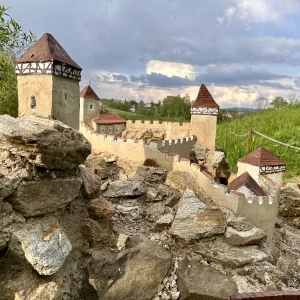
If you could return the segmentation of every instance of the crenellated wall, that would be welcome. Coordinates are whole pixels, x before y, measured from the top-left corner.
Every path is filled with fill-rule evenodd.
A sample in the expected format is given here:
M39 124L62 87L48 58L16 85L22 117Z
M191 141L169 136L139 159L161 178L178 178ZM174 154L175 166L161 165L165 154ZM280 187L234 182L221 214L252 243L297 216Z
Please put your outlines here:
M128 120L126 123L126 129L142 130L146 128L151 130L154 131L165 131L166 133L165 139L168 140L180 139L190 135L190 123L188 122L184 122L181 126L179 122L164 122L160 123L159 121L153 121L153 124L151 121L147 121L135 120L137 121Z
M274 181L266 176L262 176L259 182L269 195L265 197L247 197L242 193L235 191L229 191L227 186L216 183L211 175L201 170L199 165L191 163L191 161L178 153L173 153L167 150L174 150L179 149L179 152L195 143L195 137L191 136L182 139L162 141L154 140L147 144L142 140L127 139L98 133L86 125L82 123L80 129L81 133L91 142L93 150L97 150L101 152L109 152L123 159L143 164L146 159L153 159L163 168L169 171L167 179L167 184L179 190L184 191L188 188L192 189L197 193L203 193L212 199L216 204L229 209L237 215L246 217L256 226L264 230L268 236L268 242L272 237L278 209L279 197L279 187Z

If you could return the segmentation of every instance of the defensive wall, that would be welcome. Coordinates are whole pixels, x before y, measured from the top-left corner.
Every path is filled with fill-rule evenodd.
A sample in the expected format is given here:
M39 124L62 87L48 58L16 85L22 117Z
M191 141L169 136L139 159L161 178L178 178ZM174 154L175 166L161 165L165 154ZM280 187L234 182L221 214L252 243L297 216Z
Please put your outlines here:
M195 137L191 136L179 139L160 141L154 140L147 144L142 140L136 140L119 137L112 135L100 134L81 122L80 132L90 141L93 150L97 150L101 152L108 152L117 156L122 159L128 160L136 163L143 164L146 159L153 159L163 168L169 171L167 179L167 184L179 190L184 191L188 188L193 189L196 193L208 195L216 204L227 208L237 215L248 218L254 225L264 230L268 236L268 242L272 238L279 202L279 189L274 180L264 176L260 176L260 184L268 194L268 196L257 196L247 197L242 193L235 191L229 191L227 186L216 183L211 175L201 170L199 165L190 162L190 160L184 157L186 149L190 149L191 145L195 144ZM177 149L179 153L174 153ZM169 151L174 150L174 152Z
M133 130L144 130L145 128L150 129L153 131L165 131L166 133L165 139L167 140L171 140L180 139L185 137L190 136L191 127L190 122L183 122L182 125L178 122L164 122L160 123L159 121L147 121L135 120L137 121L128 120L126 123L126 129Z

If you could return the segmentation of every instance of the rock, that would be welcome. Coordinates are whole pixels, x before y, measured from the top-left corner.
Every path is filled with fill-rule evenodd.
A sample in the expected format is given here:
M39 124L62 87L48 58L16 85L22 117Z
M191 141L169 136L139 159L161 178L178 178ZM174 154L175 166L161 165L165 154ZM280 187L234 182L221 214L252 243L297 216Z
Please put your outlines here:
M7 244L7 243L10 239L10 234L12 230L18 228L18 227L22 227L25 222L25 220L22 216L15 212L10 204L6 202L3 202L0 206L0 251L6 248Z
M124 200L121 202L123 203L116 206L116 214L120 216L118 217L124 217L132 221L135 220L142 218L144 211L143 207L137 200L133 199L130 200Z
M158 218L164 214L165 210L164 204L161 202L157 202L159 203L153 203L149 205L146 209L146 213L149 221L153 222L157 220Z
M230 246L225 243L217 241L212 242L201 242L197 244L194 248L194 252L199 254L209 261L217 263L223 266L233 268L237 268L242 267L248 264L260 262L268 259L268 256L263 252L259 250L257 246L238 247L234 247Z
M105 199L101 198L100 198L92 200L89 204L88 209L90 217L96 219L104 217L111 217L113 216L115 212L115 208L113 204Z
M264 231L260 229L256 228L256 227L246 231L239 231L231 227L227 227L225 235L226 241L228 243L232 245L240 246L251 245L260 245L264 242L265 242L267 237Z
M82 183L84 197L85 196L89 198L96 198L100 195L101 178L90 171L86 168L81 166L80 168Z
M171 225L173 221L174 216L171 214L168 214L164 215L157 220L155 225L155 229L158 230L164 230L171 226Z
M121 251L125 250L127 241L128 241L129 237L129 236L124 234L120 234L117 240L117 247L119 251Z
M145 189L143 183L140 181L116 181L111 183L106 191L102 194L106 197L110 198L127 197L137 197L142 195L145 193Z
M0 118L0 151L8 151L14 155L26 158L27 161L34 165L49 169L66 169L73 168L83 163L87 157L91 152L91 146L88 140L79 132L69 127L58 121L40 118L33 116L27 116L15 118L3 114Z
M157 189L150 187L147 190L147 201L152 202L156 201L160 201L162 200L162 196Z
M133 248L126 253L119 257L119 261L124 261L123 270L120 277L111 285L106 293L105 298L107 300L116 300L114 299L123 300L134 300L138 299L149 300L155 296L161 282L167 274L172 262L172 257L169 252L154 242L148 240L144 240L137 246Z
M139 166L138 165L136 172L136 176L137 178L147 182L154 183L162 183L166 180L167 172L160 168L155 167Z
M13 233L21 243L21 246L27 260L40 275L51 275L57 272L61 268L72 249L72 245L67 237L60 227L58 221L54 221L51 225L50 223L48 227L45 231L40 224L28 225L21 229Z
M64 207L78 195L82 182L80 178L72 178L68 179L56 179L50 180L28 181L22 182L18 187L17 191L10 196L8 200L16 211L20 212L23 216L28 217L41 215L53 212L60 208Z
M186 259L179 263L179 267L177 271L178 281L178 288L180 292L180 299L185 300L195 300L199 299L208 300L212 300L229 299L230 297L238 292L236 284L233 280L231 275L226 275L212 268L195 261L190 261Z
M213 177L215 177L219 182L220 178L227 180L230 176L230 174L231 174L229 165L226 160L226 156L224 152L222 151L208 151L207 155L206 156L206 160L204 166Z
M195 143L191 149L191 158L192 158L196 159L193 161L196 163L202 164L206 159L206 154L208 150L205 146L199 143Z
M281 191L279 207L279 215L283 217L300 217L300 189L297 190L295 187L287 186L286 188Z
M254 226L249 220L244 217L236 217L232 214L230 214L228 219L227 222L229 226L231 226L238 231L246 231L250 230L254 228Z
M107 189L109 185L109 182L107 181L103 183L100 188L101 190L102 191L108 190Z
M226 214L217 208L209 208L201 201L197 198L194 192L188 189L183 195L179 202L177 212L174 220L170 230L169 231L173 236L188 243L194 241L198 240L205 237L210 237L216 235L224 234L226 227Z

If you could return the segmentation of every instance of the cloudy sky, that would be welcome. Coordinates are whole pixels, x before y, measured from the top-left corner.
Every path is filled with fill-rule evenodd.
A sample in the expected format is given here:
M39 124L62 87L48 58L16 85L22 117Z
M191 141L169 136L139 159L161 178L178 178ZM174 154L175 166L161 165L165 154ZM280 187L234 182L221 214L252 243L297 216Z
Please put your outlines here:
M251 107L254 100L258 97L267 97L271 99L277 96L285 96L300 89L300 0L83 0L2 0L1 3L10 7L10 15L23 26L24 30L31 30L39 37L46 32L51 33L60 43L74 60L83 68L81 89L91 80L92 86L101 98L132 99L157 102L168 95L189 94L193 101L196 97L200 84L205 83L216 101L223 107L231 107L236 106Z

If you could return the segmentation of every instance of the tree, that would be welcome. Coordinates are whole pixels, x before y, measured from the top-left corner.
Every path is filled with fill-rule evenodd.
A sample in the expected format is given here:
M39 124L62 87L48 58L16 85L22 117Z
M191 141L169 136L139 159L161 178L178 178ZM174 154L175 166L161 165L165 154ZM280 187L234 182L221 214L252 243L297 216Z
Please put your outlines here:
M17 78L15 72L15 61L16 57L22 54L36 39L34 34L30 31L28 34L24 32L19 24L9 16L8 9L0 4L0 114L9 114L13 116L17 116L18 112Z
M295 92L293 92L287 95L287 99L289 103L290 104L292 105L300 102L300 95L297 93Z
M276 97L270 104L273 108L277 110L285 107L288 106L289 103L282 97Z
M269 105L269 101L268 99L263 97L260 97L256 99L253 103L254 108L258 110L263 110L267 109Z

